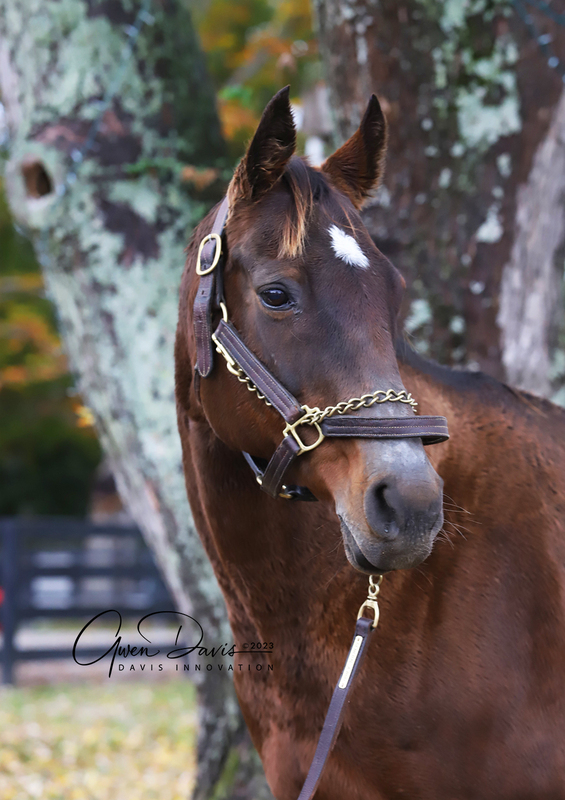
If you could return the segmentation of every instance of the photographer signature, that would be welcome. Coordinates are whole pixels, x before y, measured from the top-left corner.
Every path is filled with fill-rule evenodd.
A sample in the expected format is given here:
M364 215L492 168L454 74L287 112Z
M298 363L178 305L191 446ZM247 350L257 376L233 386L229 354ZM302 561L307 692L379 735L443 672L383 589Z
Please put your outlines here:
M170 659L184 658L191 654L195 654L201 657L218 658L229 658L239 653L259 653L273 650L273 643L260 642L243 645L244 649L237 651L235 643L230 645L225 643L217 647L207 647L203 645L204 631L199 622L190 615L179 612L166 611L149 613L141 618L137 624L137 631L149 645L134 646L122 643L122 637L120 633L122 626L122 615L117 609L109 609L96 615L85 624L75 639L72 650L73 661L81 666L89 666L98 662L105 658L110 658L108 677L111 677L116 657L129 658L127 657L152 658L161 654L161 649L151 646L151 641L141 628L149 618L164 614L174 614L178 617L186 618L184 624L179 624L175 640L175 647L166 653L166 657ZM80 661L77 653L77 649L81 643L81 639L90 628L99 620L110 614L117 614L117 629L114 635L114 641L106 650L90 661ZM187 620L195 626L194 634L189 637L189 641L197 640L195 644L177 647L183 626Z

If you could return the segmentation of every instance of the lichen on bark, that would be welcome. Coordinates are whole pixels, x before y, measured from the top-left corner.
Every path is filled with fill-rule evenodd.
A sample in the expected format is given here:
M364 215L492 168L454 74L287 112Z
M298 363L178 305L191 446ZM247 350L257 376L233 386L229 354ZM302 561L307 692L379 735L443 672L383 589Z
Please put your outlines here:
M514 239L519 187L528 181L537 149L542 146L563 87L559 76L549 65L509 0L410 0L406 2L357 0L315 1L319 34L339 141L352 134L371 91L378 93L389 121L389 146L384 185L364 209L363 218L379 246L406 276L409 287L404 312L413 345L445 363L483 369L502 379L508 374L497 320L502 271L509 258ZM549 23L556 53L565 46L565 31ZM559 245L546 238L547 259L559 258ZM550 318L557 315L559 294L554 291ZM555 334L537 336L536 341L553 342ZM548 170L545 179L555 179Z

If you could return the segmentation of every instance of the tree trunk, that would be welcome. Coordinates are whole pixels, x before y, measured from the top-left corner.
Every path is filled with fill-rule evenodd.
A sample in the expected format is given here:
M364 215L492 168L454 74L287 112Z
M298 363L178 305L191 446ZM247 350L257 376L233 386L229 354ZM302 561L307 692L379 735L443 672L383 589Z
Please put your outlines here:
M0 88L11 135L10 157L6 167L6 191L15 219L30 231L43 267L47 289L58 311L61 331L79 390L94 413L103 446L111 461L121 496L151 546L180 611L193 615L202 624L209 647L231 641L223 600L193 524L186 497L174 405L173 354L178 288L189 231L207 207L190 195L179 179L183 164L219 166L224 150L212 92L186 6L181 0L157 0L150 9L152 16L139 16L140 4L119 0L0 0ZM269 797L262 771L245 732L230 679L223 670L200 673L200 764L196 797ZM91 124L102 113L97 131Z
M496 0L403 0L315 1L321 49L325 64L338 139L342 140L354 130L372 90L380 96L390 124L389 152L384 185L364 211L364 219L378 244L406 276L410 287L406 309L406 327L418 349L446 363L471 365L538 393L551 395L565 375L565 353L559 350L556 322L562 317L563 246L565 227L563 202L565 121L562 74L550 67L551 53L540 51L540 44L532 35L531 25L551 34L553 54L565 54L565 30L538 12L524 22L517 12L523 4Z

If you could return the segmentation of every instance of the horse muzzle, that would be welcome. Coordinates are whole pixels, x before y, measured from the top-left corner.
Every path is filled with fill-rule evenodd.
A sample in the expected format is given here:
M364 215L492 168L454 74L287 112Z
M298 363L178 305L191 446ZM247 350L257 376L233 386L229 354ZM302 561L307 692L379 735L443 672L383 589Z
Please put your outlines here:
M396 569L405 569L418 565L430 554L436 536L443 524L442 500L443 496L443 482L430 464L421 445L406 442L392 443L388 445L391 453L380 451L381 469L371 470L369 479L358 482L359 490L347 494L347 501L336 499L336 510L340 521L346 555L352 566L363 572L380 573Z

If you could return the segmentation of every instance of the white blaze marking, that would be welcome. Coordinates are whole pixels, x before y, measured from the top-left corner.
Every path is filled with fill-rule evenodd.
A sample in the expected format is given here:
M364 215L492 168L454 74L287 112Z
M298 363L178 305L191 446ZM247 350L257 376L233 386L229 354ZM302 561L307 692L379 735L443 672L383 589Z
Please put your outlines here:
M334 224L329 230L332 243L332 247L336 255L348 264L364 268L369 267L369 261L354 238L346 233Z

